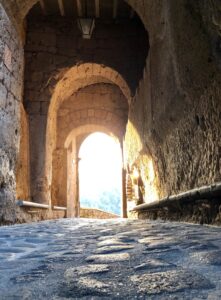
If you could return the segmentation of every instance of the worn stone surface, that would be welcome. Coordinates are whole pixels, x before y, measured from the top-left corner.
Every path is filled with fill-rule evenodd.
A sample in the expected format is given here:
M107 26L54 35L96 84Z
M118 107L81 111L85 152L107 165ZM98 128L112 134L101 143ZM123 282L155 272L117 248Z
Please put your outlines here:
M175 293L181 291L189 290L189 288L194 289L209 289L214 287L211 285L210 281L206 279L202 276L197 275L197 274L186 271L173 270L171 271L159 272L155 273L147 274L139 276L136 275L131 277L132 282L138 285L138 289L139 293L143 293L147 295L158 294L164 292Z
M13 25L1 4L0 5L0 84L0 224L5 223L13 223L20 215L19 210L16 217L15 197L16 199L16 174L17 160L19 148L20 128L20 108L22 99L23 77L23 49L21 41L16 32Z
M130 256L129 253L118 253L114 254L106 254L94 255L90 256L85 260L89 262L102 263L113 263L119 261L125 261L129 260ZM111 252L116 252L114 251L113 251ZM100 252L99 250L98 252Z
M122 252L128 250L133 249L133 246L128 244L129 245L123 244L121 245L112 245L99 247L94 253L99 254L103 254Z
M135 220L113 220L103 221L83 219L66 219L0 228L0 279L1 299L53 299L157 299L209 299L218 300L221 296L221 278L220 255L221 247L220 228L174 223L155 222ZM115 242L119 240L119 236L127 236L127 241L121 243L126 246L130 245L131 249L127 249L111 254L99 254L91 255L105 245L111 249L113 245L108 246L110 241ZM149 236L149 242L155 243L156 239L168 246L164 249L149 249L147 245L139 242L145 236ZM135 239L134 235L135 231L137 235ZM170 239L171 245L167 244Z
M84 275L95 274L100 273L104 273L109 271L109 266L107 265L101 264L95 265L95 264L93 265L86 265L83 267L81 267L71 268L66 271L65 275L68 279L73 280L74 277Z
M126 135L125 160L131 168L135 165L140 172L143 183L143 197L145 202L150 202L169 195L174 194L205 185L220 181L220 114L221 110L220 101L220 69L219 65L220 57L219 45L220 33L219 27L220 13L219 1L183 1L157 1L153 3L148 1L143 5L150 10L145 10L146 14L144 19L150 36L150 55L147 61L147 66L131 107L129 115L129 121ZM154 26L157 18L159 26ZM135 203L129 202L131 208Z
M13 222L26 219L14 207L16 184L16 164L20 171L19 176L24 176L26 182L23 188L19 179L18 194L43 203L51 201L52 156L56 153L56 146L52 147L56 133L47 141L46 136L46 128L56 128L56 123L49 127L47 121L53 119L51 116L47 119L49 104L56 86L61 78L65 82L68 69L79 64L95 63L101 68L105 65L117 70L117 75L109 71L108 77L98 76L99 71L89 79L92 70L85 67L85 76L76 78L75 92L85 85L84 78L88 77L86 85L97 84L98 77L101 82L106 84L113 78L121 88L127 83L135 95L130 103L127 129L124 146L124 158L128 173L132 174L134 165L138 169L142 183L140 188L133 182L133 188L141 199L133 199L127 203L129 209L138 201L148 202L195 187L220 181L220 148L221 107L220 102L220 43L220 0L173 1L155 0L144 1L134 0L126 0L136 12L142 21L148 35L142 26L129 22L127 26L113 24L97 25L94 40L82 41L80 34L72 19L64 18L42 17L37 20L28 20L26 47L25 106L30 116L29 121L31 139L30 144L31 177L35 179L35 183L28 187L28 169L23 166L27 163L18 161L19 138L22 133L19 119L22 96L23 76L23 54L22 35L25 31L24 20L30 10L37 0L0 0L1 5L0 78L0 116L1 120L0 135L1 148L0 187L2 222ZM85 123L96 114L97 118L115 123L116 119L101 108L95 112L92 108L80 112L79 122ZM199 209L196 213L196 221L201 223L208 218L207 213ZM20 146L22 152L20 158L25 153L21 141ZM145 62L150 43L149 56ZM43 152L49 149L50 156ZM159 217L165 213L161 212L155 216ZM35 135L36 127L38 131L37 139ZM50 174L43 174L45 169ZM179 219L179 214L174 215Z

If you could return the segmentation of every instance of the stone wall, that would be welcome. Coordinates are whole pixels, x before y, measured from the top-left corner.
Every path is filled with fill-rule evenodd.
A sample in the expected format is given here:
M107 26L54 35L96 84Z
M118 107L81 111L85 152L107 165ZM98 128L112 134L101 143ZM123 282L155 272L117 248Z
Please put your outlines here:
M19 218L19 212L16 213L15 203L16 195L16 184L15 180L16 174L16 166L19 148L20 128L20 105L22 100L23 78L23 46L14 27L5 12L2 6L0 4L0 118L1 122L0 127L0 223L8 223L15 222L16 218Z
M221 105L220 99L221 93L220 82L221 78L216 49L216 55L214 55L214 45L213 41L214 31L208 30L208 24L204 23L205 16L208 16L208 6L199 5L204 1L182 1L157 1L152 8L151 14L146 16L150 38L150 50L144 77L140 84L131 106L125 144L126 163L131 166L136 165L140 171L143 182L146 182L145 201L150 202L165 196L188 190L200 186L220 181L221 175L220 147ZM161 25L156 28L156 19L152 19L158 11L157 23ZM152 163L152 168L148 169L148 162Z
M188 202L183 204L179 203L174 204L170 206L161 207L161 208L157 207L153 209L145 210L137 212L133 211L130 212L130 218L139 219L143 219L156 220L158 219L166 221L179 222L186 222L199 224L204 225L204 224L221 226L221 202L220 198L215 198L211 199L206 199L195 201Z
M80 217L83 218L101 219L115 219L121 217L115 214L103 211L98 209L88 208L81 208L80 211Z
M80 32L76 24L70 18L48 17L40 19L28 19L26 44L25 49L26 66L25 87L25 101L29 114L34 114L38 113L45 114L47 111L47 107L55 84L59 73L65 68L69 68L81 63L94 63L110 67L118 72L127 82L134 92L137 85L142 76L143 68L148 51L148 36L142 25L136 21L120 24L106 24L101 22L97 24L91 40L83 40Z

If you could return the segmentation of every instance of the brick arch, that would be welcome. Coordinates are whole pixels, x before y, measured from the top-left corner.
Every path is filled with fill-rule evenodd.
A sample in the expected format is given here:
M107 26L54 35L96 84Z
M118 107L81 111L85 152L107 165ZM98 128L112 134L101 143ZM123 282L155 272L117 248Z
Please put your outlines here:
M57 148L62 147L67 136L69 136L70 128L74 128L73 129L81 127L85 125L83 124L88 124L87 126L91 126L90 124L93 124L93 122L99 126L106 128L106 131L111 133L121 141L125 132L126 124L120 117L108 110L102 109L94 109L94 113L99 115L101 116L93 117L82 117L80 116L75 122L71 122L68 128L63 129L62 136L63 137L58 138L57 143ZM82 115L86 115L87 111L87 109L83 110L77 112ZM77 122L77 124L80 124L76 127L75 127ZM114 123L111 127L110 123ZM64 133L64 138L63 136Z
M92 124L85 124L85 125L75 128L70 132L65 141L64 146L66 148L68 148L70 144L73 139L80 135L87 134L89 135L95 132L101 132L106 134L110 136L116 138L114 139L120 140L120 137L117 132L113 131L109 129L105 126L104 125ZM86 137L81 141L81 145L83 142L87 137Z
M118 87L110 83L100 83L88 86L82 89L70 97L60 105L57 113L56 144L56 148L63 147L65 139L71 130L85 124L96 124L103 125L113 131L118 133L118 134L122 139L125 133L128 116L128 104L127 100Z
M66 72L56 86L50 102L48 113L47 130L47 137L48 143L51 138L52 132L56 130L56 122L57 112L62 103L72 95L82 89L90 85L100 83L110 83L118 86L122 93L128 101L128 104L130 104L131 96L131 92L126 82L120 74L116 71L108 67L93 63L87 63L75 66Z
M71 68L66 72L57 84L52 97L49 109L58 109L58 108L64 100L68 98L73 94L83 88L89 85L97 83L108 82L113 84L119 87L123 94L130 104L130 102L132 95L129 87L127 83L120 73L110 67L94 63L84 63L79 65L78 65Z

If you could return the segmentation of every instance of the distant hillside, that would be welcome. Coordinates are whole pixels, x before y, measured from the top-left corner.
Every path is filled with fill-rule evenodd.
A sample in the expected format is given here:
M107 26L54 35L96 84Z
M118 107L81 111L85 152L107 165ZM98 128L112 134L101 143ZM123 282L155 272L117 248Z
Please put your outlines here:
M120 190L116 189L108 190L110 191L105 191L97 195L96 198L94 197L89 198L87 195L87 197L83 196L80 200L81 204L81 207L94 208L96 208L119 215L121 214L121 194Z

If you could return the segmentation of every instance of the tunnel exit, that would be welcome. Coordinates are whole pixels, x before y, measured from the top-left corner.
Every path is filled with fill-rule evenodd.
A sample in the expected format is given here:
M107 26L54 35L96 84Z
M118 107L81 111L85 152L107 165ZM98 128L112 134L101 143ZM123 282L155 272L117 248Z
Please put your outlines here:
M112 137L100 132L90 134L83 142L79 151L79 196L81 208L96 209L121 216L122 182L122 154L119 142Z

